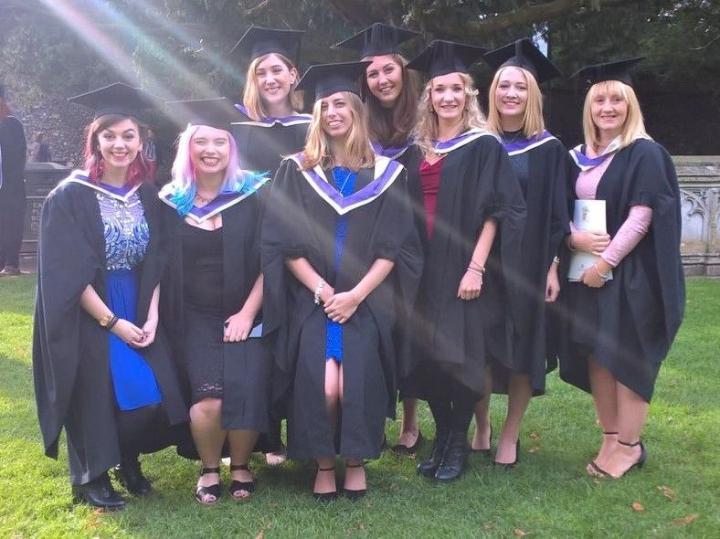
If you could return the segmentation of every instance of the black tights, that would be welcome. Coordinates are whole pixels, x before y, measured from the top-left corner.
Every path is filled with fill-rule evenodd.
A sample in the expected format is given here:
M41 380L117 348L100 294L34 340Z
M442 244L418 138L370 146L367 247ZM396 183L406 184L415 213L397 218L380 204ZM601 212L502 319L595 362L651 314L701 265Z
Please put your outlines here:
M162 417L164 415L160 405L151 405L128 411L118 411L116 417L121 453L122 462L134 462L140 453L154 450L156 445L162 446L162 441L158 439L166 434L167 427Z
M433 395L428 401L431 412L435 421L437 433L444 435L451 431L467 433L473 415L475 404L480 399L478 395L449 376L445 375L437 381Z

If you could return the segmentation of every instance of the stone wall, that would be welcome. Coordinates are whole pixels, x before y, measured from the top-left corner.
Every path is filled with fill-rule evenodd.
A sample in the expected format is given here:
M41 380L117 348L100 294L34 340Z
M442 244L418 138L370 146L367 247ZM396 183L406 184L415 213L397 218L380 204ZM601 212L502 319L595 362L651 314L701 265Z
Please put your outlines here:
M720 276L720 156L674 156L681 191L682 213L683 222L681 251L686 275Z

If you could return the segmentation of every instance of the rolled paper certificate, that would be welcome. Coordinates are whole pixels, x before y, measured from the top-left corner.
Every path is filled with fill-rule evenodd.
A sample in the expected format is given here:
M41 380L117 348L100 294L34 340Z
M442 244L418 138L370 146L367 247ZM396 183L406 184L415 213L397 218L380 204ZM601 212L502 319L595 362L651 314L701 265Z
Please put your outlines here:
M574 207L573 225L577 230L599 234L607 234L606 215L606 204L605 200L576 200ZM587 252L575 251L571 256L568 272L568 281L577 282L581 281L583 273L594 264L600 257ZM608 280L612 280L612 270L608 274Z

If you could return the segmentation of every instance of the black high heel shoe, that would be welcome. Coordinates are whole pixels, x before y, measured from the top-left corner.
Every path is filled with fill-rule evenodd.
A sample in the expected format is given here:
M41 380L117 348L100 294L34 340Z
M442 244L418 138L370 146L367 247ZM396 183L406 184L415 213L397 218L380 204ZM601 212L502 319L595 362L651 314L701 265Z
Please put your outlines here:
M113 488L107 473L103 474L90 482L82 485L72 485L73 503L84 503L108 511L114 511L123 509L127 503Z
M367 493L367 488L354 490L343 487L343 492L346 498L347 498L351 501L356 501L363 497ZM364 468L365 464L364 462L359 464L346 464L346 468Z
M136 458L124 461L114 469L115 476L119 483L124 486L129 493L136 496L143 496L148 494L153 490L150 481L143 475L139 461L136 456Z
M403 455L414 456L417 452L421 445L424 440L422 434L418 429L418 435L415 442L412 446L407 446L399 443L391 447L392 452L397 455Z
M465 469L468 450L467 435L467 431L455 431L450 433L445 453L440 464L435 472L434 477L437 481L446 482L454 480L460 477Z
M449 432L439 432L436 435L429 458L419 463L416 468L418 473L426 477L434 477L436 472L442 461L448 446Z
M246 481L232 480L232 481L229 487L229 492L232 498L236 500L246 500L251 496L235 496L236 493L240 491L245 491L251 493L255 490L256 482L254 478L250 481ZM250 472L248 464L230 464L230 471L243 470Z
M334 500L338 497L337 486L335 491L328 492L322 493L318 493L313 491L313 495L316 501L321 502L329 502ZM316 470L316 474L323 472L335 471L335 466L327 468L321 468L318 466Z
M496 466L501 467L508 471L512 470L520 461L519 458L520 446L520 442L519 437L516 443L516 456L515 460L511 463L501 463L493 460L493 465Z
M214 505L219 501L221 494L220 482L207 486L196 486L194 494L196 501L203 505ZM220 473L220 467L207 468L203 467L200 472L200 476L213 473ZM209 501L204 501L205 496L213 496L215 500Z
M595 460L591 460L589 464L590 470L586 469L589 475L594 476L607 476L608 474L601 469L597 464ZM602 433L603 437L610 436L618 436L619 432L605 431Z

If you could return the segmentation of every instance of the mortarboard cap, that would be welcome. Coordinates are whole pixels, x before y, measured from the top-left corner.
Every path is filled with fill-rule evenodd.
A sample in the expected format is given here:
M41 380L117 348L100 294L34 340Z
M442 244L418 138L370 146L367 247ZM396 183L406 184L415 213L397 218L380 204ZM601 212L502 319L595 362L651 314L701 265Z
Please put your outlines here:
M532 73L538 83L542 83L562 75L559 71L537 47L527 38L523 38L512 43L486 53L484 57L488 64L496 70L502 67L510 66L523 68Z
M360 58L398 53L400 44L422 34L382 23L374 23L353 36L334 45L334 47L349 49L360 52Z
M231 122L240 120L243 117L230 100L224 97L216 97L216 98L189 100L170 101L165 104L171 117L183 125L189 124L209 126L215 128L229 131Z
M368 66L372 62L366 61L359 62L351 62L324 64L310 66L298 84L297 90L305 90L314 93L315 101L341 91L348 91L360 95L358 80Z
M616 80L624 83L630 86L634 86L630 74L630 69L646 57L635 57L631 58L587 66L581 69L571 76L576 78L585 84L588 88L593 85L602 82L610 80Z
M115 83L108 86L69 98L68 101L79 104L94 110L96 119L106 114L117 114L142 119L144 113L153 106L158 99L143 90L120 83Z
M231 57L238 57L248 63L261 56L272 53L278 53L289 59L295 65L299 63L300 44L304 31L283 29L273 29L251 26L234 46L230 53Z
M430 43L421 53L408 64L408 68L429 73L431 78L455 72L469 73L469 67L481 59L487 49L476 46L441 40L435 40Z

